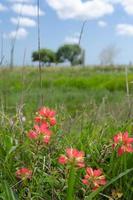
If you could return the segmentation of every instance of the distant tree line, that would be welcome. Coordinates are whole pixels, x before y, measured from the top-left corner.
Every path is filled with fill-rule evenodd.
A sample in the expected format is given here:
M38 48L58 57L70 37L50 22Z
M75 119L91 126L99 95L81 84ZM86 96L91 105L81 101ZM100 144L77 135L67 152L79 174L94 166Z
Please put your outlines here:
M57 52L52 51L54 50L48 49L40 49L40 51L34 51L32 54L32 61L35 62L40 60L41 64L47 66L51 66L52 63L58 64L59 63L63 63L67 61L69 61L72 67L73 66L80 65L84 65L85 59L85 51L77 44L65 44L58 48Z

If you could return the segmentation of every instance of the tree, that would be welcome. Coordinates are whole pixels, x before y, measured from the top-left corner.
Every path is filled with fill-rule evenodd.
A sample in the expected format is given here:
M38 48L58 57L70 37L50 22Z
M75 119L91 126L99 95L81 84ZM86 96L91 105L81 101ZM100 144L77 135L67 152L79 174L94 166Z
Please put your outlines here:
M99 55L101 65L114 65L115 60L119 53L119 49L114 45L110 45L108 46L101 51L100 56Z
M83 58L82 57L83 55L81 47L77 44L66 44L62 46L58 49L56 56L57 54L57 61L59 62L63 62L68 61L70 62L72 66L80 64L82 64L82 63Z
M47 49L40 49L40 51L34 51L32 54L32 61L35 62L40 60L42 64L46 64L46 66L50 66L52 64L50 63L55 63L56 61L56 56L55 52L51 51L53 50Z

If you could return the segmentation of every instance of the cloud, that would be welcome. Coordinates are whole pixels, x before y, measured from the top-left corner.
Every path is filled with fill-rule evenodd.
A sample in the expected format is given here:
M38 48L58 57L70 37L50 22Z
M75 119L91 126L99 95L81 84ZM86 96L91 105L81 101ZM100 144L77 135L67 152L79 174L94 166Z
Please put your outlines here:
M78 32L74 33L74 34L70 36L66 36L65 41L63 42L70 44L78 44L79 40L80 33L76 33Z
M118 3L123 6L123 7L127 14L132 15L133 15L133 0L105 0L113 4L118 4Z
M133 15L133 0L122 0L122 2L121 3L125 10L129 15Z
M107 26L107 22L101 20L99 21L98 22L98 26L101 27L106 27Z
M35 27L36 26L36 22L32 19L24 17L19 17L21 18L11 18L11 22L16 25L18 24L23 27Z
M118 24L116 28L117 33L118 35L129 36L133 36L133 25L129 24Z
M35 1L31 0L8 0L9 2L14 3L33 3Z
M7 6L6 8L1 2L0 5L0 11L4 11L7 10Z
M24 28L20 28L16 31L11 31L8 36L8 38L13 39L14 38L19 39L23 39L27 37L28 33Z
M88 19L95 19L104 16L104 15L113 13L114 9L112 4L106 1L102 0L97 0L82 2L82 0L46 0L49 6L56 11L59 18L64 19L79 19L83 20Z
M37 6L35 5L28 4L24 5L26 4L17 3L15 4L13 4L12 9L12 10L18 14L20 14L28 16L37 16ZM39 11L40 15L44 15L45 14L40 8Z

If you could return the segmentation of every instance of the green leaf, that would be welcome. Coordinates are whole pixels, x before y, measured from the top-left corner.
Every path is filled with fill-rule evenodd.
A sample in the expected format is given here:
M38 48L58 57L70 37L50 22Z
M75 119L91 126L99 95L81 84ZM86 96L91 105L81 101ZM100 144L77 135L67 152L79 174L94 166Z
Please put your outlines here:
M3 188L3 196L4 200L16 200L16 199L12 190L9 186L7 182L5 181L4 180L2 184Z
M102 191L115 182L119 179L131 172L133 171L133 168L132 168L130 169L129 169L123 172L116 177L114 178L110 181L103 187L100 188L94 192L92 192L88 197L87 196L85 200L92 200L95 196L96 198L96 195L100 194L98 193Z

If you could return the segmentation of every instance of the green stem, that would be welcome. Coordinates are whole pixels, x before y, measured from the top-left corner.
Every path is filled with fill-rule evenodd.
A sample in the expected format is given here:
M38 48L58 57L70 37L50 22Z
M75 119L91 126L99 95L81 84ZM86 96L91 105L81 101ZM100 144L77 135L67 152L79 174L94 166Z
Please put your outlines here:
M70 171L68 181L68 183L67 196L66 200L74 200L74 190L76 175L76 173L74 165L72 165L70 169Z

